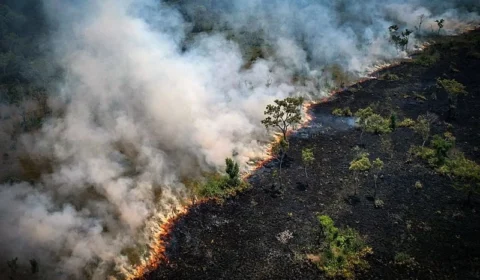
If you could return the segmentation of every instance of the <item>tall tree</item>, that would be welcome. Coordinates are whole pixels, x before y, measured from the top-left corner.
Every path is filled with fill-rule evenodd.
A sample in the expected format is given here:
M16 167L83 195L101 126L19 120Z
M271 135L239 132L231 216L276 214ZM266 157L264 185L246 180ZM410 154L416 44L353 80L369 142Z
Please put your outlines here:
M288 97L282 100L275 100L273 104L267 105L265 112L266 118L260 122L262 122L268 130L271 126L280 130L283 136L283 140L287 141L287 133L288 129L301 122L301 106L304 101L302 97Z

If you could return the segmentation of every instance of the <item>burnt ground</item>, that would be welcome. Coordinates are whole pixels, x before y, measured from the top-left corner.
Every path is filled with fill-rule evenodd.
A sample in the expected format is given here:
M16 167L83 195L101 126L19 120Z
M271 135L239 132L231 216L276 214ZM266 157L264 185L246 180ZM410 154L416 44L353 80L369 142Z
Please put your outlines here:
M268 164L250 177L252 188L220 204L210 202L196 206L176 223L170 237L167 250L169 262L160 264L156 270L145 276L146 279L324 279L324 274L305 258L305 254L314 253L322 239L316 217L318 213L330 215L339 227L351 226L363 234L375 253L368 257L371 269L357 274L357 279L480 279L480 195L474 195L470 204L465 203L466 194L454 189L450 178L438 174L419 160L408 161L407 152L410 146L421 144L421 138L408 128L399 128L389 135L392 142L392 150L382 149L380 135L364 134L360 141L360 131L352 127L349 119L333 118L330 113L333 108L349 106L353 111L378 102L377 111L388 117L393 110L401 121L405 117L414 118L429 111L438 115L438 120L433 127L433 133L443 133L449 128L457 138L456 146L470 159L480 163L480 39L480 30L460 36L442 39L440 43L432 46L425 52L441 54L436 64L426 67L408 61L376 74L380 76L386 72L399 76L398 80L373 79L350 87L329 102L317 105L311 110L314 118L311 124L292 135L289 164L283 168L283 184L285 189L282 195L273 195L270 191L274 163ZM386 163L379 183L378 198L384 201L384 207L376 210L370 197L373 192L373 180L371 176L365 177L359 188L358 202L352 201L353 186L348 167L353 156L352 147L363 144L373 158L380 157ZM456 120L449 119L447 95L435 86L436 77L454 78L466 86L469 95L460 98ZM300 150L305 147L313 147L316 160L309 170L309 178L305 179ZM415 258L416 265L404 266L393 264L394 256L402 251ZM275 237L287 229L294 235L285 245ZM424 184L419 191L413 186L418 179ZM425 99L414 96L414 92L424 95Z

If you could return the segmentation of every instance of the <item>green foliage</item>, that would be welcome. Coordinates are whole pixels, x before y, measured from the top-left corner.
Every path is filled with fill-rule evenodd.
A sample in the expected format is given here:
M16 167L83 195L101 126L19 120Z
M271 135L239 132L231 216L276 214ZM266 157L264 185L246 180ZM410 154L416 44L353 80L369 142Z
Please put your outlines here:
M378 134L388 133L391 132L390 124L390 120L386 119L381 116L377 114L371 114L365 121L363 127L366 132Z
M313 150L312 148L305 148L303 149L302 150L302 160L304 164L305 168L305 173L306 177L308 177L307 170L307 166L313 163L314 159L315 161Z
M371 169L372 165L368 157L368 154L365 154L360 157L350 162L350 165L349 170L359 172L367 171Z
M219 174L213 174L209 176L208 176L203 184L197 191L197 192L200 197L209 198L214 198L223 196L225 194L226 186L227 188L229 182L229 178L226 176L222 176Z
M345 116L349 117L353 115L349 107L347 107L342 109L340 108L334 108L332 111L332 115L339 116Z
M374 114L374 113L373 109L369 106L368 107L360 109L355 113L355 117L357 117L358 118L360 123L362 123L366 120L365 119Z
M468 94L469 93L465 90L466 88L465 86L454 79L443 79L437 78L437 86L444 89L451 97Z
M444 165L438 168L438 172L442 174L452 176L455 181L453 187L468 194L468 199L470 199L471 194L476 193L480 193L480 165L473 161L466 158L463 153L458 152L454 154L451 158L446 159Z
M226 158L225 162L226 166L225 170L227 175L223 175L219 173L214 173L204 174L204 179L200 181L185 182L186 187L192 189L193 193L203 198L221 198L226 196L231 195L248 187L247 183L241 180L239 172L239 165L230 158Z
M414 186L416 190L417 189L418 190L423 188L423 184L419 181L416 181Z
M384 163L380 158L376 158L372 163L372 168L374 172L379 172L383 169L384 165Z
M331 278L338 277L349 279L355 279L355 271L367 269L369 265L365 258L368 255L373 253L372 249L366 245L359 233L350 228L342 229L335 227L333 220L328 216L322 215L317 217L322 229L325 240L324 239L323 249L318 258L312 259L321 270L325 272L326 276Z
M265 112L266 118L261 121L267 129L271 127L278 128L282 132L284 140L288 140L287 139L286 135L289 127L294 126L301 121L301 106L303 102L303 97L288 97L282 100L278 100L278 99L274 101L275 105L267 105Z
M394 263L397 265L413 265L416 263L414 258L412 257L408 254L404 252L400 252L396 254L394 258Z
M391 81L395 81L400 79L398 75L389 73L386 73L382 75L381 78L383 80Z
M228 175L229 176L229 180L228 185L232 187L234 187L238 186L240 182L239 171L239 167L238 163L234 162L231 158L226 158L226 172Z
M374 207L377 208L383 208L383 207L385 204L383 200L379 199L375 199L374 202Z
M390 128L392 131L396 129L397 125L396 116L395 114L391 114L390 119Z
M417 121L412 128L413 128L413 130L421 136L423 141L422 146L423 147L428 139L430 135L430 128L431 130L430 122L426 116L424 115L420 115L417 119Z
M411 127L415 125L415 121L410 118L405 118L404 120L398 123L398 127Z
M443 137L439 136L441 135L434 135L434 136L431 142L431 146L435 149L438 164L443 164L448 153L450 149L454 147L455 142L455 138L453 136Z
M413 62L416 64L423 66L428 67L434 64L439 60L440 56L437 52L434 52L429 54L427 53L423 53L416 58L415 58Z

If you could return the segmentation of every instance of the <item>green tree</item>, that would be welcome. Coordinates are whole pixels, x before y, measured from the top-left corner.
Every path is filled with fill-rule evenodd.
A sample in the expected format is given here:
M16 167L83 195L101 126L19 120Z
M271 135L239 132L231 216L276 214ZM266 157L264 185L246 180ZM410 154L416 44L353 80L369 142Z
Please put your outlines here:
M239 185L240 184L239 167L238 163L234 162L233 159L229 158L226 158L225 163L226 161L226 174L227 172L229 178L228 183L229 186L231 187L235 187Z
M372 169L374 181L374 200L376 200L377 192L377 182L379 175L379 173L383 170L384 164L384 162L378 158L376 158L372 163Z
M355 183L355 189L354 196L355 194L356 196L359 183L359 177L360 173L367 171L371 169L372 165L368 157L370 155L367 153L362 153L349 163L351 164L350 165L349 170L353 172Z
M314 156L313 149L311 148L305 148L303 149L302 150L302 160L304 164L305 175L307 179L308 177L307 170L307 166L311 165L315 159Z
M282 181L282 168L284 159L287 152L289 148L289 142L282 138L279 142L274 143L273 147L272 148L272 152L273 154L279 162L278 172L277 176L281 185Z
M447 133L444 138L439 135L434 135L431 141L431 145L435 150L435 154L437 159L437 163L440 165L444 164L445 160L450 149L454 147L455 141L455 137L449 133Z
M423 141L422 146L423 148L430 135L431 126L430 123L429 119L424 115L420 115L417 119L416 123L412 126L413 130L421 136Z
M265 125L268 130L271 126L280 130L283 136L283 140L287 141L287 132L289 128L294 126L301 121L301 106L303 102L303 97L288 97L282 100L275 100L273 105L267 105L265 112L266 118L260 122Z
M390 128L393 132L396 129L397 125L396 120L396 116L395 114L391 114L390 119Z

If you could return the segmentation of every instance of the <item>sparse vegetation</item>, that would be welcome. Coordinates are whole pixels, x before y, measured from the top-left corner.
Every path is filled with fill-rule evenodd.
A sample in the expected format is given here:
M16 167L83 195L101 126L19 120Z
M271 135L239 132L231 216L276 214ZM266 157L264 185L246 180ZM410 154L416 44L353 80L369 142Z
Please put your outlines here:
M444 89L447 93L449 97L450 113L450 117L455 118L458 101L458 97L463 95L467 95L468 93L465 86L457 81L453 79L442 79L438 78L437 81L437 86L440 88Z
M430 53L424 52L414 59L413 62L416 64L427 67L431 66L437 62L440 58L438 53L436 52Z
M394 258L394 264L402 266L407 265L407 266L416 264L416 263L415 259L408 254L404 252L400 252L396 254Z
M413 130L421 136L423 141L422 143L422 147L423 147L430 136L431 125L429 119L424 115L420 115L414 125L412 126Z
M313 150L312 148L305 148L303 149L302 150L302 159L304 166L305 173L305 177L308 178L307 167L313 163L315 159L314 157Z
M321 226L324 240L320 255L308 255L307 257L319 267L323 271L324 271L327 277L332 278L339 277L347 279L355 279L355 271L366 270L369 266L368 262L365 259L366 256L373 253L372 249L366 245L361 236L354 230L350 228L342 229L336 228L333 221L328 215L319 215L317 218Z
M204 174L204 179L184 182L188 188L192 189L193 194L201 198L222 198L226 196L232 195L239 191L243 190L248 187L248 184L244 181L240 179L238 163L234 162L232 158L226 158L225 162L226 166L225 171L226 175L218 173L212 173Z
M391 131L391 123L389 119L384 118L381 116L377 114L373 114L367 118L364 123L363 127L366 132L378 134L390 133Z
M384 73L386 74L381 75L380 79L390 81L396 81L400 79L398 75L389 73Z
M416 122L413 119L409 118L405 118L405 119L398 123L398 127L410 127L414 126Z
M332 115L337 116L342 116L349 117L353 115L349 107L344 107L346 108L334 108L332 111Z
M355 190L354 194L356 196L359 183L359 176L361 172L365 172L369 170L372 166L372 165L368 157L370 155L367 153L361 153L355 157L355 159L350 162L349 170L353 172L354 179L355 183L355 187L354 185Z
M415 188L415 189L419 190L423 188L423 184L419 181L416 181L414 186Z
M467 201L470 202L472 194L476 193L476 194L480 193L480 165L473 161L465 158L464 154L460 152L455 152L452 156L445 160L445 163L437 170L442 174L450 176L454 179L453 187L467 194Z
M378 158L376 158L372 163L372 170L374 181L374 200L376 200L377 196L377 182L380 172L383 170L384 164L382 160Z

